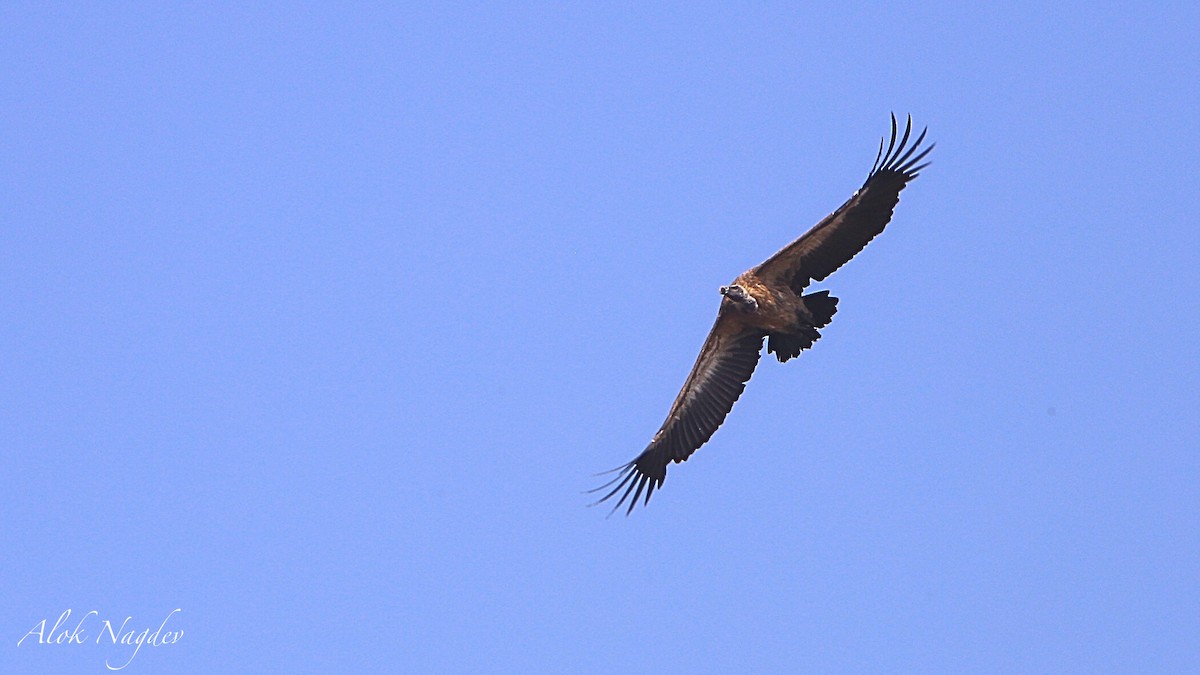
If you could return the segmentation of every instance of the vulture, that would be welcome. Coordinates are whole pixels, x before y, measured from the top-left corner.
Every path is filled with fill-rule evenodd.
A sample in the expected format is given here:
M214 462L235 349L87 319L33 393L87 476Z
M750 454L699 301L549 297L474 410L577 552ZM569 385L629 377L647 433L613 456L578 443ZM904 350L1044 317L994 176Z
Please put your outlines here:
M825 290L804 294L811 281L823 281L865 247L889 223L901 191L929 164L922 162L934 146L921 147L927 128L909 145L913 122L909 116L900 140L895 114L891 116L891 140L881 139L875 163L862 186L841 207L763 263L743 273L719 290L721 297L718 315L695 363L664 422L644 451L632 461L609 472L618 474L611 481L589 492L609 491L594 504L617 498L612 514L628 501L628 516L644 493L643 506L664 482L668 462L683 463L713 435L743 391L758 363L765 338L767 352L785 363L813 345L836 312L838 299Z

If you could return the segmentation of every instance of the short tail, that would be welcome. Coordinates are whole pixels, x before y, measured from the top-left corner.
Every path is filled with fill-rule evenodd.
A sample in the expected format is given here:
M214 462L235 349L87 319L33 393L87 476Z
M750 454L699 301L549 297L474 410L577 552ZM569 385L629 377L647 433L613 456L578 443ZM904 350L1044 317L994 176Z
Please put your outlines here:
M828 290L806 295L802 297L805 306L813 316L813 325L817 328L822 328L829 324L837 310L838 298L830 296Z
M827 326L836 312L837 298L829 296L829 291L822 291L801 297L812 318L812 327L804 326L797 333L791 334L772 333L768 340L767 351L776 355L779 362L784 362L799 355L802 350L810 348L821 336L817 329Z

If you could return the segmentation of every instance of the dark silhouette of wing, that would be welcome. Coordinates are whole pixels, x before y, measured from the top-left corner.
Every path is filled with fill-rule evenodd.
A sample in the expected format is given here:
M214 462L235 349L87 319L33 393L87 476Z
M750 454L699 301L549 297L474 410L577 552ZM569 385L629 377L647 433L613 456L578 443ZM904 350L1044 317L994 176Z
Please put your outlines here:
M822 281L864 248L890 221L901 191L928 163L918 164L933 149L933 145L920 149L926 133L922 131L913 144L908 146L912 125L909 117L902 137L897 144L898 125L893 113L891 136L885 151L882 138L875 163L862 187L843 205L795 241L755 268L754 273L767 285L787 284L798 295L813 280Z
M613 509L614 513L632 494L627 513L631 513L640 496L645 492L644 505L648 502L653 491L663 483L668 462L683 462L708 440L722 423L743 391L758 362L765 333L761 330L743 326L723 310L711 330L691 371L663 424L646 449L631 462L612 471L619 472L616 478L591 492L598 492L616 485L596 503L603 502L621 493Z

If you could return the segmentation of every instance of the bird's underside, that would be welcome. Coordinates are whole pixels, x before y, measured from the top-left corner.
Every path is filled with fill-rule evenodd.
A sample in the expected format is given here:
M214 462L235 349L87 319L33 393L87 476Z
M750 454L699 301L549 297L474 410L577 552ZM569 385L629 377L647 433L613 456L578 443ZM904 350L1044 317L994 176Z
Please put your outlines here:
M652 493L663 484L668 462L683 462L714 434L744 389L759 360L764 337L768 352L784 363L812 346L834 315L838 300L825 291L804 294L811 281L822 281L865 247L888 224L902 189L927 165L920 163L934 146L921 148L925 130L909 145L912 128L910 116L900 139L897 121L893 114L890 140L881 141L876 160L864 184L847 202L799 238L756 267L739 275L731 284L720 289L722 297L718 316L692 369L666 419L645 450L628 464L613 470L617 477L591 492L606 491L597 503L617 497L614 512L627 502L629 514L641 498L646 505Z

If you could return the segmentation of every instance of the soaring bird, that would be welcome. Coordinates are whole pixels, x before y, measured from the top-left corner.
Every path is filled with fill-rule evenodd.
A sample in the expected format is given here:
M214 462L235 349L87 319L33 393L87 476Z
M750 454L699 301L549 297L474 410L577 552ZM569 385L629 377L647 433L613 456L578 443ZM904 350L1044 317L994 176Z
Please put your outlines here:
M628 500L628 516L644 492L643 506L664 482L668 462L682 463L711 438L743 391L760 358L763 341L780 362L786 362L814 344L835 313L838 300L826 290L804 294L811 281L822 281L863 249L890 221L901 191L928 163L921 163L934 146L921 148L927 128L909 145L912 123L910 115L898 143L897 119L892 114L890 140L881 139L875 163L862 186L844 204L810 230L759 265L743 273L726 286L722 286L719 313L695 363L664 422L644 451L629 463L612 470L617 476L591 493L610 489L596 504L620 495L613 509L614 513Z

